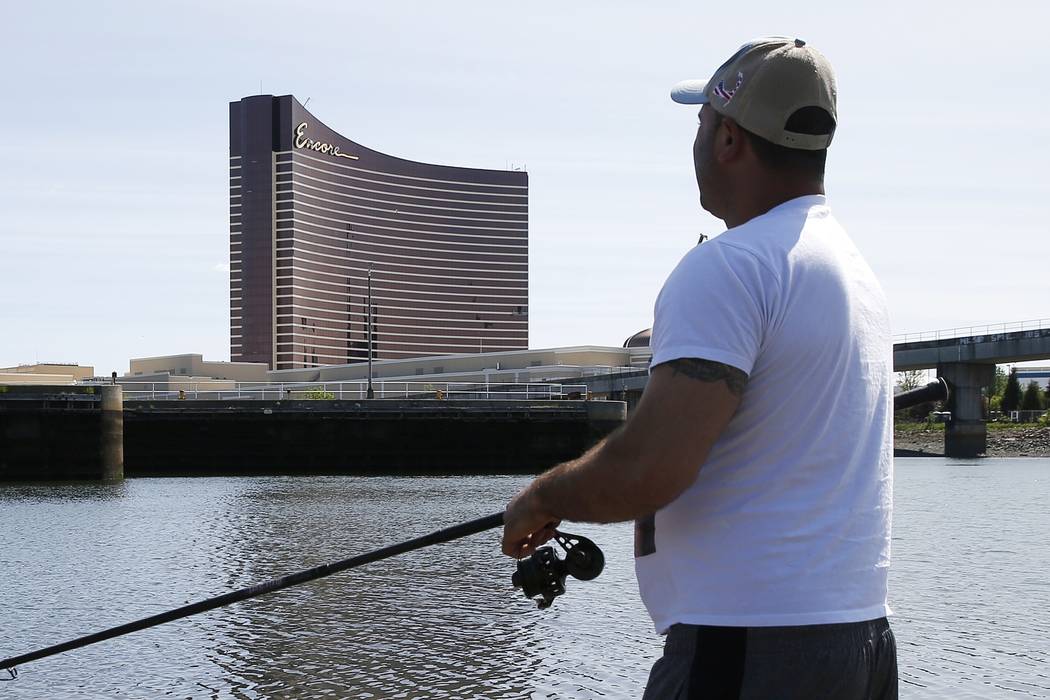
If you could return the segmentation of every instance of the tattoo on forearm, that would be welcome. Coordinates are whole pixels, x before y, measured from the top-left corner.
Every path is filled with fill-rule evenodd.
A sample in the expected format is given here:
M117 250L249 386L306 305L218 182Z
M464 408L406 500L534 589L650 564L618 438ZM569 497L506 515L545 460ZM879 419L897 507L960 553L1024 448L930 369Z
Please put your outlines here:
M681 358L665 363L673 368L673 376L681 374L694 379L711 383L724 380L730 392L737 397L741 396L748 379L747 374L737 368L718 362L694 358Z

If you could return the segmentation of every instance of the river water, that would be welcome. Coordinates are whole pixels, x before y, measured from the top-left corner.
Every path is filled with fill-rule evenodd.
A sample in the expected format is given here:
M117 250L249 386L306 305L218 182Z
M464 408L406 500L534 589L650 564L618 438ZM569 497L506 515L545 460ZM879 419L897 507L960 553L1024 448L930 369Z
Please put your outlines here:
M638 698L660 646L634 587L630 527L579 525L565 528L596 540L606 553L606 571L594 582L567 581L567 593L542 612L509 585L514 563L498 554L498 530L377 563L250 601L24 665L17 680L0 684L0 700L19 698ZM114 485L0 485L0 657L8 657L321 563L343 558L499 510L526 478L515 476L442 477L305 477L133 479ZM969 462L934 459L898 459L891 599L899 651L902 698L1050 697L1050 460L997 459Z

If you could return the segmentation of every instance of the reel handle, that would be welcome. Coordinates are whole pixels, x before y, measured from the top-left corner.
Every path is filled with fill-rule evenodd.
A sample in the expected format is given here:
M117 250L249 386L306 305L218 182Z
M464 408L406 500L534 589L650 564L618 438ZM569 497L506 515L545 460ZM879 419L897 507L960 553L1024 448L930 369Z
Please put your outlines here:
M536 601L540 610L551 606L554 599L565 592L564 582L568 574L579 580L592 580L600 574L604 567L604 555L598 546L587 538L569 533L555 531L553 540L566 552L564 559L558 558L553 547L548 546L540 547L529 558L518 561L517 569L512 576L512 583L515 588L521 588L525 596L531 599L539 597Z

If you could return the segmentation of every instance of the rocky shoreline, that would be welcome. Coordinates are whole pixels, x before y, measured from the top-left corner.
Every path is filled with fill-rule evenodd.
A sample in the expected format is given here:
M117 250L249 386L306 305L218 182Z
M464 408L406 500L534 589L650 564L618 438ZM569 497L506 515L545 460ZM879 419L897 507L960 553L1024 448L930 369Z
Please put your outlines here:
M987 457L1050 457L1050 427L1027 424L1017 424L1007 425L998 424L989 426ZM895 427L894 445L897 456L944 456L944 435L942 426L937 425L926 428L916 424L909 424Z

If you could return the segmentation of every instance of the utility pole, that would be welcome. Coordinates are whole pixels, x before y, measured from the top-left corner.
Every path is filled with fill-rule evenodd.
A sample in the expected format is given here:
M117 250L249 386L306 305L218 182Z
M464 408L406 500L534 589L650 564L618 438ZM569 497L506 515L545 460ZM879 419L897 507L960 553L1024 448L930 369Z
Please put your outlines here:
M370 399L374 398L374 392L372 384L372 337L373 333L372 318L372 267L370 266L368 271L367 284L367 360L368 364L367 373L367 387L366 398Z

